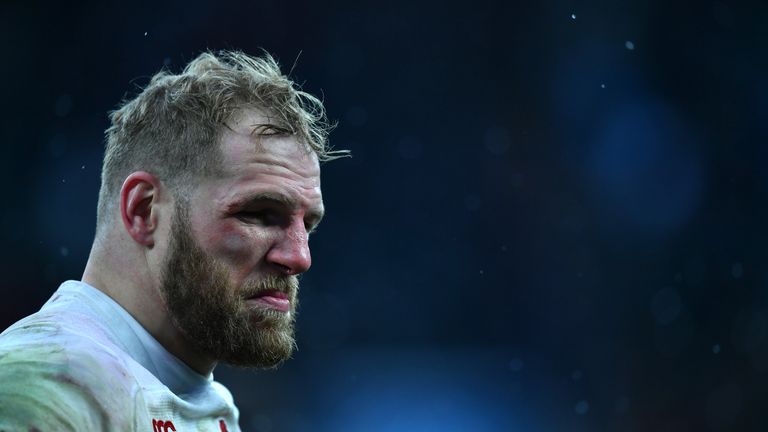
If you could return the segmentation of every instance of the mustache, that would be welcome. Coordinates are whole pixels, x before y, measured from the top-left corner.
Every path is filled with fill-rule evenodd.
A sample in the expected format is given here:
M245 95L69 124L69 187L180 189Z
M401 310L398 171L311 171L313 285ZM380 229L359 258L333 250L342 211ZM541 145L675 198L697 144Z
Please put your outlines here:
M287 276L268 275L261 279L244 284L241 291L241 295L245 298L251 298L262 294L266 292L275 291L283 293L287 295L291 299L295 298L299 288L299 282L297 277L293 275Z

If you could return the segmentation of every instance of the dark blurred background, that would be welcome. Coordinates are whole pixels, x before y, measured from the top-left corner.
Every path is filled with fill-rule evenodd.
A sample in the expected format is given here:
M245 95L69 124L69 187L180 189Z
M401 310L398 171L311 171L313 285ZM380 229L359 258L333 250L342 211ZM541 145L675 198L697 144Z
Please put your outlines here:
M92 239L106 114L163 67L176 72L203 49L239 48L247 52L271 51L306 90L324 97L330 117L340 122L331 144L352 151L355 157L324 165L324 192L328 215L313 241L314 268L304 278L296 357L278 371L254 372L220 367L215 375L235 393L244 431L767 431L768 425L768 252L765 248L768 182L768 5L765 1L727 2L605 1L490 2L486 1L290 2L52 2L5 0L0 8L1 87L2 237L0 328L38 309L63 279L80 278Z

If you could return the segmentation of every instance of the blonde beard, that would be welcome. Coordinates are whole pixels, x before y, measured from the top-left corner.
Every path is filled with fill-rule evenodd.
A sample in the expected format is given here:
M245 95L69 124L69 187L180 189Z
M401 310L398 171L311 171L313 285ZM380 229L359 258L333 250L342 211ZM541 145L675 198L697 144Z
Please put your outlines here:
M278 276L270 274L261 280L245 284L238 289L230 285L225 265L211 257L200 248L193 239L187 221L188 210L180 204L174 217L168 254L163 268L161 289L168 311L177 327L197 350L212 358L235 366L259 368L274 368L291 357L295 348L294 327L297 303L298 279L294 276ZM280 312L269 309L248 307L244 301L256 293L269 289L277 289L288 294L291 304L290 312Z

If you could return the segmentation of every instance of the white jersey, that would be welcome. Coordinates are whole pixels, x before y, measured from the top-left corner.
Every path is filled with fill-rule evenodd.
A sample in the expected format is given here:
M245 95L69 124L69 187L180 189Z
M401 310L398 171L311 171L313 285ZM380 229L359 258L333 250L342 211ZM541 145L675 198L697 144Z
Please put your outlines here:
M150 432L191 431L232 432L239 431L237 409L228 390L209 376L201 376L166 350L124 309L108 296L94 287L78 281L66 281L40 311L19 321L0 334L0 431L143 431Z

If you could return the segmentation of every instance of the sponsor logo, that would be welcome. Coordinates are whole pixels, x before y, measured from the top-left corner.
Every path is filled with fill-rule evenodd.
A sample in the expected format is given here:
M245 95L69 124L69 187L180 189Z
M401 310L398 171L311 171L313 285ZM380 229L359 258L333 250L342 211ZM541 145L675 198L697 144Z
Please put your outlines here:
M175 432L176 430L174 424L170 421L166 421L153 419L152 422L153 428L153 432L167 432L171 431Z

